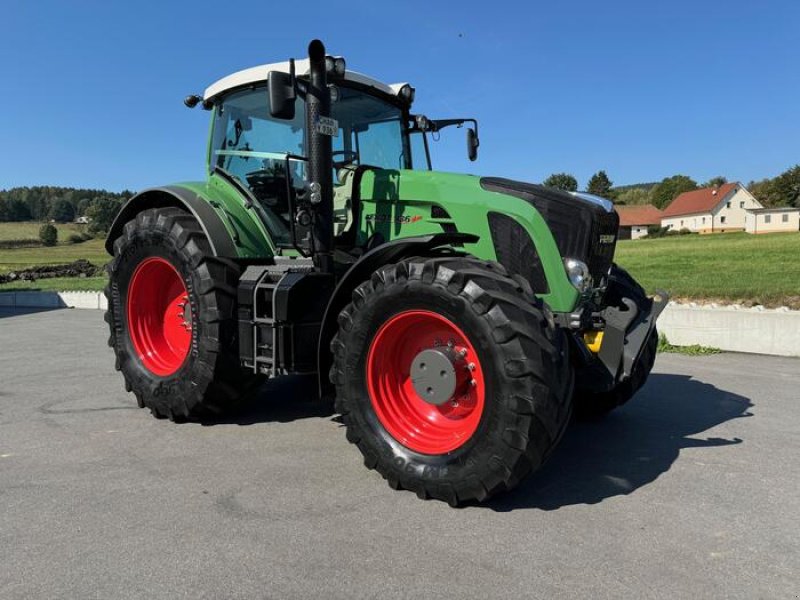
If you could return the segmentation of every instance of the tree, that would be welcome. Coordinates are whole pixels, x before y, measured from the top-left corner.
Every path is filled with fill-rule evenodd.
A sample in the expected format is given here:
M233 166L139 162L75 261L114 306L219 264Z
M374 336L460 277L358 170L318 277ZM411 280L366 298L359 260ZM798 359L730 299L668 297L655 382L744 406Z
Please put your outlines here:
M663 209L668 205L679 195L685 192L695 190L698 188L696 181L689 177L684 175L675 175L664 179L651 190L650 197L651 203L658 208Z
M774 201L779 206L787 206L800 207L800 163L784 172L772 180L770 194L770 199Z
M611 190L613 182L608 177L604 170L600 170L591 177L587 186L587 192L591 194L606 198L612 197L612 192Z
M7 202L8 221L26 221L31 219L31 213L26 204L21 200L17 198L10 198Z
M58 232L55 226L51 224L47 223L47 224L42 225L39 231L39 235L40 239L45 246L54 246L57 244L58 236Z
M630 188L617 193L613 203L620 205L644 205L650 203L650 193L645 188Z
M50 211L50 218L59 223L65 223L73 221L75 218L75 211L73 205L66 199L62 198L55 201Z
M76 216L84 216L88 207L89 207L92 201L88 198L83 197L79 200L76 206L75 212Z
M116 216L121 208L122 202L118 200L106 197L102 197L94 200L86 210L86 216L90 217L91 221L89 227L89 231L93 233L100 233L107 232Z
M701 185L702 188L714 187L717 188L729 182L726 177L722 176L717 176L713 177L706 182Z
M567 191L576 191L578 186L576 178L570 174L566 173L556 173L548 177L543 183L544 186Z
M4 198L0 197L0 222L5 222L10 220L9 217L7 202Z

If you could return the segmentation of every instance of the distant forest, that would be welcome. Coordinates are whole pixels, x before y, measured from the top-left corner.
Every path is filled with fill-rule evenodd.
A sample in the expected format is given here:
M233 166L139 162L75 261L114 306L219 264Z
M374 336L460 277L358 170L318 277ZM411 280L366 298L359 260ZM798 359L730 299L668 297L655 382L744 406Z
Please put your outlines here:
M128 190L118 193L100 189L81 189L52 186L35 186L33 187L18 187L0 191L0 222L29 221L53 221L61 223L71 222L80 217L85 216L91 218L90 229L96 232L104 231L108 227L124 202L135 194Z

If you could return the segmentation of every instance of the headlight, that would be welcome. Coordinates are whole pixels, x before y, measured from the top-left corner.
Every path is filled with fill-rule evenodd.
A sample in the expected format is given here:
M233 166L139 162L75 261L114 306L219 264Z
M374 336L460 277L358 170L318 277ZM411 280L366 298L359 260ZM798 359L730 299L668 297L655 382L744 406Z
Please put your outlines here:
M335 76L340 78L344 76L346 68L346 63L344 58L340 57L326 56L326 69L328 73Z
M411 86L409 84L405 84L399 89L398 94L404 101L410 104L413 102L415 94L415 89Z
M564 263L566 272L571 283L578 291L583 293L591 288L593 283L588 267L584 262L573 258L565 258Z

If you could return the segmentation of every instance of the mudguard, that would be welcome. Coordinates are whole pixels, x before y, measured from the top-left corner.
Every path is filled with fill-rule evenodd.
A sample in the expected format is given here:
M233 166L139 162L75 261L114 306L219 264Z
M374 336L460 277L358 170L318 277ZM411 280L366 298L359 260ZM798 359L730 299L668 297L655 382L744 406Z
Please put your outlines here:
M341 310L350 302L352 291L382 265L394 263L406 257L425 255L439 247L477 243L479 236L467 233L454 232L399 239L385 243L365 253L344 275L339 281L328 303L321 326L317 354L318 376L320 396L323 396L332 389L327 377L332 363L329 345L337 329L337 319Z
M199 196L191 190L178 186L167 186L148 189L139 193L126 202L115 219L110 229L105 243L105 247L108 253L113 255L113 249L114 241L121 235L124 225L135 217L137 213L150 208L173 207L184 209L196 218L210 243L213 252L215 256L234 258L238 255L233 241L224 224L209 202Z

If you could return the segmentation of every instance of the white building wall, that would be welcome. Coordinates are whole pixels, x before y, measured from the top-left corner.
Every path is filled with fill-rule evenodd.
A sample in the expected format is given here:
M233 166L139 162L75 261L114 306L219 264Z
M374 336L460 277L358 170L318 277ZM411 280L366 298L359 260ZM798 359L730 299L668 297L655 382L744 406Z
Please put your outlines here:
M678 231L682 229L688 229L694 232L702 232L711 230L712 217L712 213L706 213L702 214L686 215L667 218L662 218L661 223L662 227L668 227L673 230Z
M748 209L753 209L762 208L762 206L748 191L739 185L735 190L723 199L712 212L714 219L713 227L714 231L720 231L730 229L745 229L745 222Z
M750 233L795 232L800 230L800 209L793 211L776 211L753 213L747 213L745 230Z
M636 225L631 227L631 239L638 239L643 237L647 235L648 231L648 225Z

